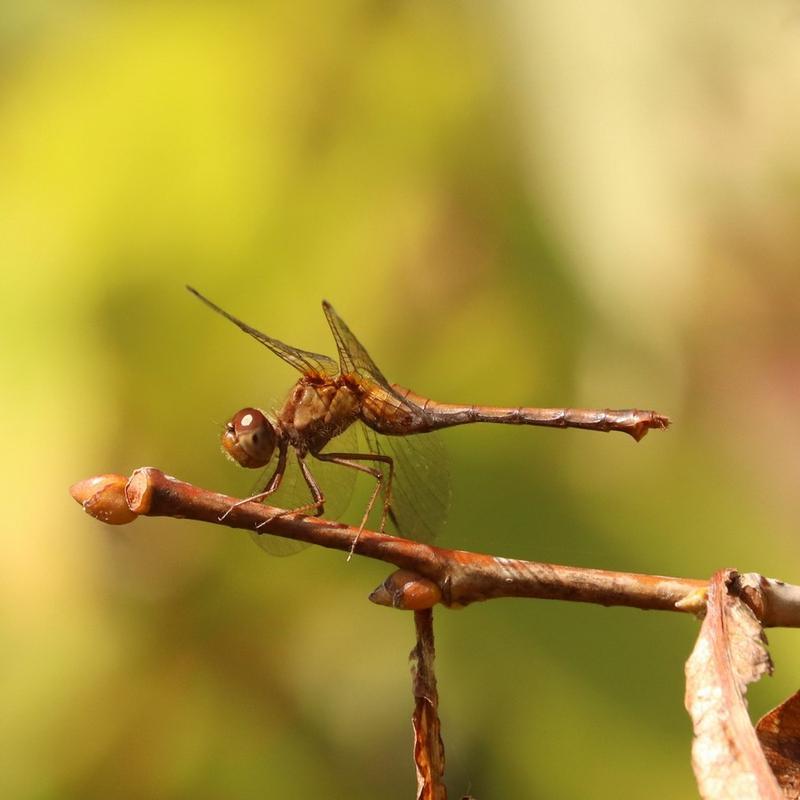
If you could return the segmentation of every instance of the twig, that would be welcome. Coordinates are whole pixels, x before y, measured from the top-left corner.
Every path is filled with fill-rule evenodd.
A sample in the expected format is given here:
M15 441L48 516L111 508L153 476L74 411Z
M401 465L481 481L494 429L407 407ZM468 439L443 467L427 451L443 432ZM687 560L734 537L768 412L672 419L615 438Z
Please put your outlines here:
M437 586L443 605L464 606L477 601L503 597L522 597L563 600L698 614L704 610L706 580L622 572L541 563L441 548L363 529L353 550L356 554L390 563L404 570L410 570ZM177 480L150 466L137 469L129 479L119 475L101 476L78 482L70 491L90 514L110 523L126 523L137 515L164 516L199 520L250 531L276 514L277 509L253 502L236 507L223 520L219 520L237 499ZM359 531L354 527L317 518L291 515L272 519L261 529L266 533L349 552ZM753 611L764 626L800 627L800 587L755 575L760 584L759 598ZM371 599L389 605L410 608L394 601L378 588Z
M417 771L417 800L447 800L446 788L443 782L444 770L444 747L441 737L438 713L438 693L434 667L435 657L432 608L414 612L417 642L410 655L412 663L413 689L415 700L415 708L412 719L415 736L414 758Z

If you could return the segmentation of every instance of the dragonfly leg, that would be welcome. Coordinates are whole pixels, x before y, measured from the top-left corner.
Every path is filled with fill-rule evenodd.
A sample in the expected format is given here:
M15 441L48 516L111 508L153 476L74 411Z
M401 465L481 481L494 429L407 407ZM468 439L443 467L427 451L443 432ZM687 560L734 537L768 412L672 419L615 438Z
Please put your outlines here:
M394 463L392 458L383 454L333 453L318 453L313 455L319 460L331 462L354 469L370 475L375 478L376 483L367 505L355 538L351 547L349 557L351 557L361 532L365 528L380 491L385 486L383 509L379 531L383 533L387 515L393 516L391 510L391 489L394 472ZM370 461L386 464L388 468L388 477L381 470L358 463L358 461Z
M218 519L221 522L235 509L249 502L261 502L276 491L280 486L285 473L287 454L287 449L286 445L282 443L279 450L278 461L275 470L263 490L247 498L238 501L232 504Z
M313 510L315 516L321 516L324 512L324 508L325 498L316 480L302 457L298 455L297 458L302 474L311 493L313 498L313 502L297 508L284 510L277 513L256 525L256 530L260 531L266 524L279 517L295 514L303 514Z

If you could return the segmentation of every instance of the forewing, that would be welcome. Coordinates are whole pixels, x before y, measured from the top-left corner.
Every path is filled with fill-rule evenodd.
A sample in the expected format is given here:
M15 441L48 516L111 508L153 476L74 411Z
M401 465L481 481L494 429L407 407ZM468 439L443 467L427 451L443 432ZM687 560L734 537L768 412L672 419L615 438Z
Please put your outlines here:
M389 456L394 462L395 473L392 484L389 524L402 537L425 542L431 542L445 524L451 497L451 486L445 445L438 433L427 433L410 436L384 436L360 423L360 430L368 451Z
M357 471L337 464L309 458L305 461L325 497L325 510L323 515L325 519L337 520L346 512L352 496ZM285 474L279 489L264 501L270 505L285 509L300 508L314 501L300 470L295 453L290 450ZM308 543L254 531L250 533L256 544L271 555L282 556L294 555L308 547ZM352 426L327 444L325 450L351 452L357 445L356 429ZM251 494L255 494L265 486L272 473L269 469L259 479L259 483L253 487Z
M366 451L388 456L394 460L395 472L392 489L390 524L401 536L421 541L431 541L445 523L451 494L445 447L437 433L428 433L409 436L383 436L363 424L359 424ZM357 375L378 386L382 391L373 393L372 403L385 403L385 413L388 418L399 408L410 408L419 413L419 407L403 393L389 383L363 346L328 302L323 300L323 308L337 345L342 373Z
M299 349L286 344L261 332L240 320L215 304L192 287L186 286L188 290L209 307L230 321L271 350L275 354L304 374L327 376L334 376L338 374L338 366L335 361L327 356Z
M327 301L323 301L323 308L328 322L337 345L342 373L348 374L357 374L370 379L389 391L393 391L388 382L368 353L346 324Z

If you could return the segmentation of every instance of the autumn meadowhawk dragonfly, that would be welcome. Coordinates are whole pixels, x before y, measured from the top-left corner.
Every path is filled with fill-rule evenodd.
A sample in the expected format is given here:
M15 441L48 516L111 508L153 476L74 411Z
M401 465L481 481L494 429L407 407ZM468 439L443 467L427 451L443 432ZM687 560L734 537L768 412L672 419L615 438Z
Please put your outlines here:
M244 468L264 468L276 455L274 471L261 489L235 505L278 497L293 455L304 485L307 501L278 513L324 515L327 501L325 489L308 463L309 456L318 465L330 465L369 475L374 481L359 527L363 529L377 503L380 510L380 532L389 521L401 536L428 542L445 519L449 492L448 476L439 462L433 431L469 423L496 423L625 432L638 441L651 429L665 429L670 418L654 411L568 408L507 408L439 403L388 381L361 344L328 302L322 302L323 310L337 346L339 363L327 356L292 347L253 328L210 301L192 287L187 287L192 294L302 373L281 407L265 411L249 406L238 411L226 424L221 438L224 451ZM338 447L356 427L361 430L361 446ZM276 537L257 535L255 540L270 550L264 543Z

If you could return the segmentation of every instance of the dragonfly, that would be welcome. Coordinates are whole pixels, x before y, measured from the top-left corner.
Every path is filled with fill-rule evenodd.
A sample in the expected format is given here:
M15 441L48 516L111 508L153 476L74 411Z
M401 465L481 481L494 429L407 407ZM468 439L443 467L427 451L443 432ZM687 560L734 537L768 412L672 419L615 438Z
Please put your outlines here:
M292 514L325 515L327 496L308 461L318 465L331 465L369 476L374 482L358 530L363 530L377 504L380 509L379 532L384 532L388 520L401 536L429 542L446 516L449 486L436 455L439 446L415 446L412 441L435 442L435 431L466 424L487 423L585 429L604 432L620 431L639 441L652 429L667 429L670 418L653 410L513 407L440 403L387 380L360 342L328 301L321 304L338 352L338 362L331 357L290 346L259 331L212 302L189 285L187 289L211 309L233 323L301 373L282 405L267 411L253 407L241 408L225 425L221 438L224 453L244 468L263 469L275 459L274 469L263 487L228 510L248 502L264 502L281 489L290 459L294 458L305 486L307 503L281 510L257 526L261 528L278 516ZM327 448L341 442L354 427L361 428L363 447ZM259 529L254 538L263 546Z

